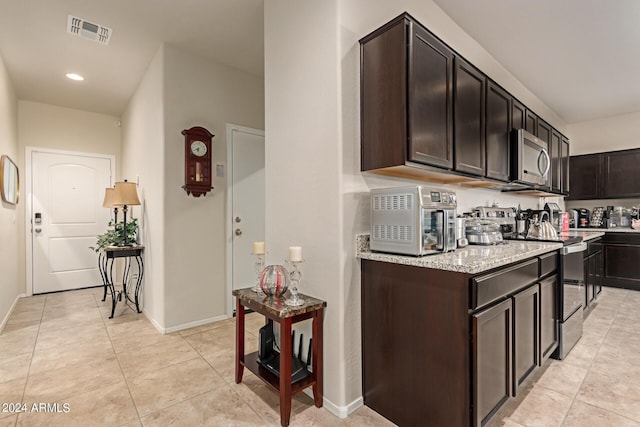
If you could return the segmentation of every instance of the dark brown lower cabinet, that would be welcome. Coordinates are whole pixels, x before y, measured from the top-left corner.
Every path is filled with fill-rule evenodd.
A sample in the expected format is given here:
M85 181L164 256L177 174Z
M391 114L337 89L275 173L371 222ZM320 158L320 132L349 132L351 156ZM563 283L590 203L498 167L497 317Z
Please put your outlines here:
M559 284L557 274L541 281L540 284L540 344L541 353L540 360L541 364L550 356L557 347L559 342L558 317L557 297Z
M602 243L603 261L604 269L598 282L602 285L636 290L640 290L640 234L636 233L608 232L603 236Z
M473 356L473 383L475 384L473 400L474 404L473 417L476 425L481 427L512 395L512 368L511 370L513 309L513 302L509 299L499 304L472 316Z
M540 364L540 291L539 284L537 283L516 294L512 297L513 301L513 310L514 314L513 353L514 374L513 383L513 395L515 396L519 387L525 380Z

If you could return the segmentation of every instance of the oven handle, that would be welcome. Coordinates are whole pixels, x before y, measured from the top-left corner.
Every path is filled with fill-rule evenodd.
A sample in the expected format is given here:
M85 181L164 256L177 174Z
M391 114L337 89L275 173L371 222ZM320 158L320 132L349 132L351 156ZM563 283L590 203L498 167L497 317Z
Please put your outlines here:
M573 253L583 252L587 250L587 243L585 242L580 242L582 243L571 244L573 245L564 246L560 251L561 255L565 255Z
M437 217L436 226L437 244L436 249L438 250L445 251L446 243L446 237L445 214L444 210L436 210L436 219Z

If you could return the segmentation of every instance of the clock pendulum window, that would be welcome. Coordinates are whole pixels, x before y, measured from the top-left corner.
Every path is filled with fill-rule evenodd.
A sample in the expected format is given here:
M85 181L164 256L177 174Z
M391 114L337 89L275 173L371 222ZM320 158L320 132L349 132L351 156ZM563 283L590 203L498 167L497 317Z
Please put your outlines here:
M211 186L212 180L211 172L212 154L211 146L214 135L202 127L191 127L193 128L183 130L181 134L185 136L185 183L182 187L188 194L197 197L204 195L214 187Z

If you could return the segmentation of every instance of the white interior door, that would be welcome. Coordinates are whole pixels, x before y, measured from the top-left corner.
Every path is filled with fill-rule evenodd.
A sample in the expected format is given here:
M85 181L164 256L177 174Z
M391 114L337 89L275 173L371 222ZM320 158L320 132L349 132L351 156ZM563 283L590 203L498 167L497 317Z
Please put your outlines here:
M231 251L231 289L239 289L253 286L257 277L254 270L253 241L264 241L265 235L265 193L264 170L265 164L264 131L232 125L228 125L227 133L228 139L229 160L228 164L229 176L230 214L228 219L230 223L229 228ZM229 290L229 313L232 312L232 296Z
M88 247L95 246L96 236L105 232L110 218L110 210L102 207L105 187L111 187L111 179L113 158L109 156L99 156L66 154L33 151L31 158L32 187L31 192L32 250L32 272L33 294L81 288L100 285L102 281L97 265L97 254Z

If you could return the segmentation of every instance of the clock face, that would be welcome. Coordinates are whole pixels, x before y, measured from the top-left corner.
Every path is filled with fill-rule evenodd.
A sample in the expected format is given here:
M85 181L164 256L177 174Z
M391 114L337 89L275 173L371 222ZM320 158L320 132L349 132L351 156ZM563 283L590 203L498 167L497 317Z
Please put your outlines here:
M190 147L191 151L192 154L199 157L206 155L207 151L207 147L205 143L201 141L197 140L192 142Z

